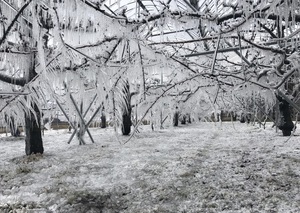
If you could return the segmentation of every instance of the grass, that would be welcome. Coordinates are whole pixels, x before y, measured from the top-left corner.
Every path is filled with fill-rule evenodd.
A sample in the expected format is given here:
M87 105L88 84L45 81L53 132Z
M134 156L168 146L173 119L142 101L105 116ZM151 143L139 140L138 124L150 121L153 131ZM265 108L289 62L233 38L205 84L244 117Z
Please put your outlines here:
M60 140L46 141L47 149L53 148L52 153L22 157L15 155L13 159L4 160L0 172L1 181L0 190L3 194L2 201L11 197L19 196L17 200L5 203L6 207L0 203L0 212L31 210L39 208L49 212L68 213L95 212L152 213L156 212L163 213L183 212L190 213L198 212L225 213L267 213L274 212L285 213L300 212L300 200L299 193L300 187L299 168L300 164L298 152L290 151L297 148L298 144L297 138L292 138L283 146L284 140L280 137L275 137L255 128L250 129L251 136L246 135L248 129L237 130L230 132L231 138L239 138L234 141L227 140L228 130L215 130L211 128L207 131L196 125L189 133L184 127L175 130L165 130L159 133L153 132L142 133L132 142L120 147L113 137L108 137L102 133L98 135L99 140L97 144L89 144L85 146L67 145ZM25 199L33 196L38 202L31 207ZM18 189L10 190L19 183Z

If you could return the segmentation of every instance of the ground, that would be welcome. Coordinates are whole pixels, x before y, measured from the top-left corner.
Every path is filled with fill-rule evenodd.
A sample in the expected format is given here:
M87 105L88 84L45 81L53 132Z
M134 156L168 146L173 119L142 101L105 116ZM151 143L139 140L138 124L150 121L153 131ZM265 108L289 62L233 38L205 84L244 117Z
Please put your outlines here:
M45 154L41 155L24 156L24 138L16 139L2 135L0 139L0 212L68 212L72 213L103 212L151 213L178 212L206 212L240 213L255 212L281 213L300 212L300 143L297 134L291 137L284 137L268 124L265 129L249 124L224 122L222 123L202 123L161 130L152 132L148 126L126 144L122 144L129 137L117 135L110 129L95 128L90 130L96 143L92 145L86 137L87 145L79 146L76 140L67 145L70 134L65 130L54 130L46 131L44 138Z

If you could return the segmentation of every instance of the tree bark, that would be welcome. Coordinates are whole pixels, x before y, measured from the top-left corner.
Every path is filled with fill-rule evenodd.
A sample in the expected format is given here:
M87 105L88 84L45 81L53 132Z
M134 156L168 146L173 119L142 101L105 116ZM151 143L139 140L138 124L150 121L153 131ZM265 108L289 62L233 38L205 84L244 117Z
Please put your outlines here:
M173 125L174 127L178 126L179 118L178 106L177 108L176 106L176 110L174 114L173 121Z
M106 128L106 117L104 113L102 112L101 116L101 120L100 127L102 128Z
M132 126L131 119L131 112L123 114L122 119L123 119L122 128L122 134L125 135L129 135L131 131L131 124Z
M35 116L31 111L30 113L25 115L25 127L26 131L25 144L25 149L26 155L36 154L38 153L43 154L44 151L41 130L41 113L38 107L35 103L33 103L33 107L35 114Z
M290 136L293 129L294 129L294 125L292 121L292 117L289 103L281 97L278 94L277 98L279 102L279 108L278 106L279 114L277 126L282 132L283 134L283 136Z
M131 131L131 127L132 123L131 118L132 109L131 106L131 96L129 82L127 81L124 87L123 91L125 95L124 98L125 98L124 103L125 103L122 110L123 110L122 119L122 134L125 135L129 135Z

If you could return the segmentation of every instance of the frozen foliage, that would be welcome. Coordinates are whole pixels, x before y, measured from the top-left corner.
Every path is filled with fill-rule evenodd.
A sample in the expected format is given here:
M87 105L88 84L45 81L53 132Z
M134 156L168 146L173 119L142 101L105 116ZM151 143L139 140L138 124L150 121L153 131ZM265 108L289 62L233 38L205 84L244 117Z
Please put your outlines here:
M0 155L0 212L14 211L33 212L177 212L260 212L296 213L300 211L299 183L300 149L297 136L293 136L287 140L276 133L269 122L265 130L249 125L237 123L223 122L222 125L211 123L203 123L153 132L149 131L150 126L142 126L146 131L125 145L120 145L116 140L112 129L91 129L97 143L79 147L76 143L66 144L70 135L66 130L52 131L46 131L44 139L46 151L44 155L32 155L25 158L22 154L22 140L1 136L0 141L1 150ZM126 140L124 136L120 141Z
M0 68L5 75L13 77L10 84L0 84L4 92L21 92L15 97L7 97L10 107L5 103L1 103L4 115L22 117L31 111L31 103L35 101L40 109L45 109L49 102L59 102L75 123L80 120L70 96L74 97L78 105L88 106L96 96L87 117L100 107L104 107L116 126L121 122L123 112L133 107L135 124L145 119L150 120L155 127L162 127L162 120L170 121L177 106L183 114L189 113L200 119L223 111L236 112L240 111L248 113L250 109L257 111L256 100L267 114L274 106L274 90L295 90L299 74L298 45L299 29L298 22L299 4L295 1L250 1L246 0L238 1L192 1L190 5L187 1L137 1L114 0L100 1L78 0L44 1L32 1L19 18L9 33L8 39L1 43L1 60ZM123 88L128 81L132 103L128 103ZM9 21L13 21L16 12L8 9L3 14ZM44 114L53 118L59 109L55 105ZM26 86L12 86L18 78L27 78ZM12 1L17 8L22 8L22 1ZM29 74L33 69L37 74L34 78L30 78ZM6 28L3 20L1 28ZM0 3L6 9L5 2Z

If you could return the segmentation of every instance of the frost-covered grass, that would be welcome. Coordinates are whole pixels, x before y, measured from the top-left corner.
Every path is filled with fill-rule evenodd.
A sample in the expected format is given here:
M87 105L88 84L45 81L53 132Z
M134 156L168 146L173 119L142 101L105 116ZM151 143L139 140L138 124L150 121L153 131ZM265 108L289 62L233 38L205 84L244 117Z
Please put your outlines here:
M288 139L270 127L263 129L250 125L230 122L221 124L203 123L151 132L149 126L124 146L119 143L129 138L120 136L119 142L111 129L90 129L96 143L79 146L76 140L67 145L70 134L65 130L44 132L45 154L41 155L24 156L24 144L23 139L15 140L1 136L0 141L0 212L76 212L80 213L93 212L128 212L132 213L153 212L161 213L166 212L244 212L283 212L300 212L300 147L299 136L294 136Z

